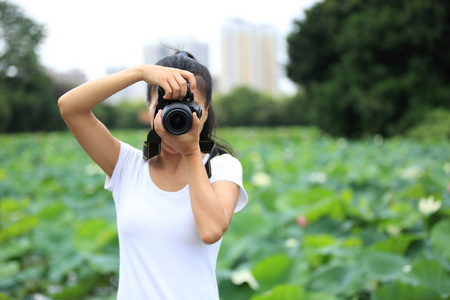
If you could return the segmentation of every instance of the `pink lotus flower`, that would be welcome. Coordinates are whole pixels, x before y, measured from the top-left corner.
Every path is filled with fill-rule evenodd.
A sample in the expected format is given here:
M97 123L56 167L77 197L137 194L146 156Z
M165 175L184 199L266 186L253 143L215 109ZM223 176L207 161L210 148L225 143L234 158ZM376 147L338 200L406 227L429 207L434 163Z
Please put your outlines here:
M305 228L309 225L307 220L305 216L303 215L299 215L296 220L298 225L301 227Z

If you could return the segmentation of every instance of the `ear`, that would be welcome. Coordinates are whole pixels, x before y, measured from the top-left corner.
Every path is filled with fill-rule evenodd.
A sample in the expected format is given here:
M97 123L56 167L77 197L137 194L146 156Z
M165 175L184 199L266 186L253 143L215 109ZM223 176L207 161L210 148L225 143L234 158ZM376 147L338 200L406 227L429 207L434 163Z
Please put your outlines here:
M202 118L204 118L206 120L208 117L209 112L210 104L206 107L205 111L202 112Z

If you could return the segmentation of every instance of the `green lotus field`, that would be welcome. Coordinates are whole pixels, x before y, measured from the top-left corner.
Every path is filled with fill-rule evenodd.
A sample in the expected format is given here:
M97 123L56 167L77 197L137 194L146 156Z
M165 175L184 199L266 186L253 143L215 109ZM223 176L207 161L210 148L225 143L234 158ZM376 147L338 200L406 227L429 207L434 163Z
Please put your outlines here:
M249 195L249 202L245 209L235 215L231 225L224 237L217 265L217 276L222 300L333 300L350 299L397 300L450 299L450 141L445 140L423 143L403 138L384 139L380 136L372 136L356 141L330 137L314 128L282 127L276 128L238 128L222 129L218 134L232 145L244 168L244 183ZM0 135L0 299L115 299L118 282L118 246L114 205L111 193L103 189L105 176L83 151L69 132ZM147 133L142 130L112 132L120 139L140 148Z

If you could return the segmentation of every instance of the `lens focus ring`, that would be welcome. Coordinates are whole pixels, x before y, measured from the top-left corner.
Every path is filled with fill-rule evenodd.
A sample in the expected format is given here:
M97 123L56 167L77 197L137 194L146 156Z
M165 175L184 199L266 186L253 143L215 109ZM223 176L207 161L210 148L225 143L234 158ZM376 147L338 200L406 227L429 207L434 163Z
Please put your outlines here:
M176 135L181 135L189 131L192 126L193 120L191 111L188 106L180 102L176 102L168 105L163 109L162 116L162 120L164 128L170 133Z

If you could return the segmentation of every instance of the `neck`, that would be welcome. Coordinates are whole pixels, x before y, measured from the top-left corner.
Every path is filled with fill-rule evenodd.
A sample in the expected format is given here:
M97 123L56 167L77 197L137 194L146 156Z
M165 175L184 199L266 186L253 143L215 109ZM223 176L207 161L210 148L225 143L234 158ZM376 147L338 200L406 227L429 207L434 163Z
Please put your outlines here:
M156 166L172 173L175 172L181 168L184 168L185 166L182 155L178 153L170 153L161 149L161 153L157 156L153 158L155 166Z
M185 162L183 156L179 153L175 151L171 148L167 146L162 142L161 145L161 150L159 154L151 159L151 165L161 170L164 170L168 172L173 173L179 171L185 171ZM204 158L205 154L201 153L202 158Z

